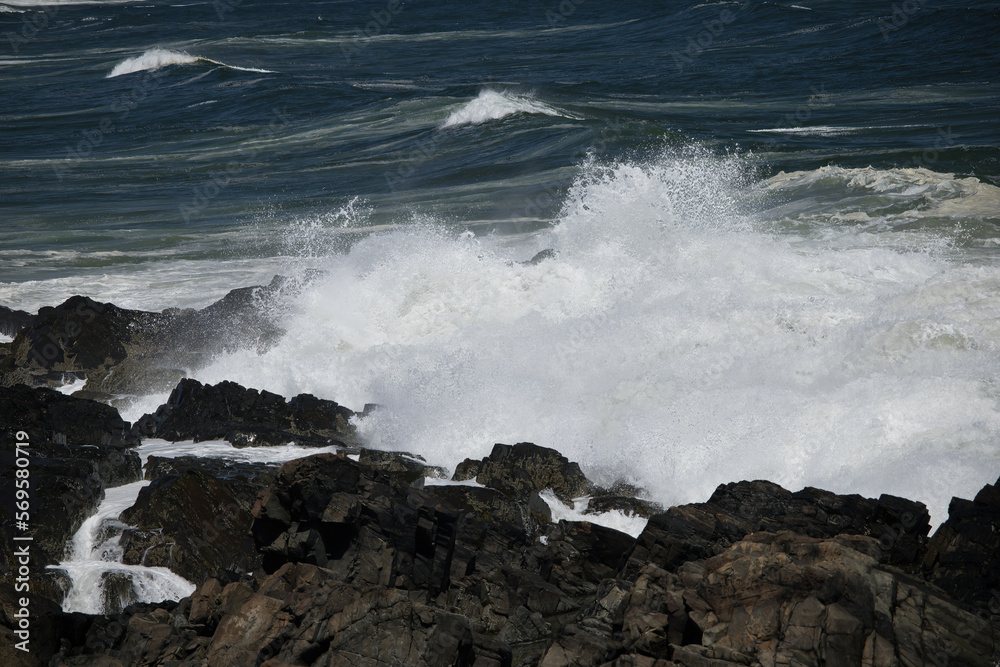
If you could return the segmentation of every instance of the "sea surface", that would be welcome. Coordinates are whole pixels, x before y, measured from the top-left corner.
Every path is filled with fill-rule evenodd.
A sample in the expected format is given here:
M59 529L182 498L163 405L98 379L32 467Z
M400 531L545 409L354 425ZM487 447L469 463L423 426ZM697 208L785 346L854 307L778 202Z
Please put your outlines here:
M705 500L720 482L766 478L793 490L813 485L841 493L901 495L926 502L939 523L953 494L968 497L1000 475L1000 12L997 2L803 0L793 2L405 1L168 0L163 2L3 0L0 4L0 304L33 311L79 293L132 308L202 307L235 288L320 268L322 275L285 306L283 338L269 350L228 354L188 373L204 382L231 380L288 396L307 391L359 410L368 402L383 406L358 424L372 447L413 451L447 467L488 453L495 442L529 441L557 448L599 482L628 478L665 505ZM162 402L162 396L137 397L124 413L131 420ZM532 265L522 263L545 249L553 255Z

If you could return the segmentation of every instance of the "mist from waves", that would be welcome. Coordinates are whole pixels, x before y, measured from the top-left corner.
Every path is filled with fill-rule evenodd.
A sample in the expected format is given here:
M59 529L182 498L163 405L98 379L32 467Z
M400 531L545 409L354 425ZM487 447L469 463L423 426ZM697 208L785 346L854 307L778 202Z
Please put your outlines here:
M360 241L347 253L324 258L325 275L299 296L284 324L288 334L264 355L245 351L220 358L194 375L207 383L228 380L289 395L308 391L358 409L370 401L383 406L358 424L371 447L412 451L444 466L487 455L494 443L528 441L556 448L600 482L628 478L664 504L704 501L719 483L766 478L793 490L812 485L840 493L897 494L928 503L934 522L942 521L952 495L971 496L1000 472L998 403L1000 270L995 261L973 261L956 243L962 221L915 229L842 218L838 202L870 195L893 201L881 220L904 220L935 205L952 214L993 186L914 188L908 170L883 170L870 179L854 171L755 179L748 158L695 150L667 151L645 161L585 164L552 228L520 243L448 232L438 224L413 224ZM519 262L548 247L557 255L531 266ZM957 179L930 172L935 183ZM809 190L826 186L827 201Z

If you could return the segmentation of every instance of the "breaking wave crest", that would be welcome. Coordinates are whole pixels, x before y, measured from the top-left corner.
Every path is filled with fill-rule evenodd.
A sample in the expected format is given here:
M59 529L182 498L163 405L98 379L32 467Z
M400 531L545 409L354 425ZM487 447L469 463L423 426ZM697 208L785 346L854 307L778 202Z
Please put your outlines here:
M416 451L445 466L488 454L494 442L530 441L557 448L600 482L622 476L645 487L654 499L669 504L705 500L719 483L764 477L796 490L809 484L838 492L891 493L925 501L939 522L952 495L971 495L995 475L1000 437L1000 324L1000 267L955 264L933 239L916 249L844 227L826 233L775 231L771 223L784 215L780 188L845 175L835 172L789 175L754 184L744 159L693 153L665 153L647 162L587 163L552 227L515 250L495 239L450 234L436 225L414 226L371 236L346 253L323 259L326 274L297 299L283 339L264 355L244 351L221 358L195 376L207 382L230 380L291 395L307 390L358 409L369 401L384 406L360 422L362 431L374 447ZM528 266L517 262L550 247L555 257ZM879 178L866 179L862 170L858 187L879 189ZM935 184L940 176L914 175Z
M238 67L207 58L195 56L182 52L159 48L153 48L136 57L129 58L117 64L107 76L106 79L137 72L154 70L173 65L192 65L200 62L242 71L265 73L274 73L269 70L262 69Z

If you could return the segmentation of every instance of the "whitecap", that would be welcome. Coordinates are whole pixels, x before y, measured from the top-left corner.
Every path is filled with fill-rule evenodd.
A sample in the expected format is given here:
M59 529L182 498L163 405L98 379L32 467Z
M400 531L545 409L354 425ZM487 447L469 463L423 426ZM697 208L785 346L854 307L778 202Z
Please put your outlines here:
M480 92L477 97L454 110L444 122L441 127L453 127L465 125L476 125L506 117L517 113L532 114L542 114L555 117L578 118L566 112L558 110L527 95L487 89Z
M190 65L201 62L240 71L263 73L275 73L270 70L234 66L211 59L197 56L193 56L185 52L169 50L157 47L146 51L141 55L126 59L116 65L106 78L110 78L143 71L150 71L173 65Z

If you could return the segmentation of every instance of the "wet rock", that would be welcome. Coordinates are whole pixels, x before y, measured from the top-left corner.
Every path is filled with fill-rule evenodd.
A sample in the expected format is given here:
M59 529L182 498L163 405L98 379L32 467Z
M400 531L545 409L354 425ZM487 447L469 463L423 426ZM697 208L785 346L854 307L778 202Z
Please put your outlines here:
M953 497L949 509L949 517L939 528L929 542L923 564L923 571L926 577L969 608L983 614L1000 615L1000 479L996 484L984 486L972 501Z
M553 249L549 248L540 251L531 258L521 263L522 265L529 266L533 266L539 264L544 261L555 257L558 253Z
M280 466L276 464L239 461L192 456L187 456L171 458L155 456L149 456L145 466L145 479L154 480L169 475L179 476L190 470L202 472L224 483L229 491L233 493L248 509L252 507L258 494L271 483Z
M590 500L587 507L582 513L587 514L599 514L613 511L617 511L630 516L636 516L648 518L665 510L662 506L654 502L633 497L607 493L609 494L595 494Z
M231 488L233 484L190 467L181 474L161 476L141 490L135 504L120 515L120 520L139 530L125 530L121 539L124 563L166 567L189 581L200 582L222 570L251 572L260 567L260 557L255 550L249 532L252 520L249 503Z
M232 382L223 382L216 385L205 385L193 379L184 379L174 389L166 403L153 414L146 414L136 422L135 432L143 437L154 437L173 441L227 439L236 446L262 446L294 443L321 446L354 444L357 439L356 431L349 421L355 413L332 401L322 400L308 394L301 394L288 401L276 394L246 388Z
M583 474L578 464L571 462L554 449L542 447L531 443L520 443L513 445L496 444L490 455L479 462L467 460L458 466L453 479L460 481L474 479L482 485L500 490L516 498L527 498L531 493L551 490L561 499L568 502L575 498L586 495L595 487Z
M727 664L879 665L912 664L992 665L997 649L989 623L960 609L938 591L902 573L882 569L877 558L882 550L877 540L865 537L812 538L787 532L752 534L714 558L688 563L674 582L673 597L680 593L690 619L700 628L703 638L700 645L672 646L671 658L681 664L699 664L701 657ZM882 648L893 647L887 654Z
M0 335L14 337L23 329L31 325L34 319L34 315L25 311L15 310L4 306L0 306Z
M32 537L32 564L39 569L39 581L43 580L44 566L62 561L67 542L102 500L104 489L141 479L140 458L131 448L138 442L130 436L128 422L123 421L114 408L92 401L66 396L53 390L18 385L0 389L0 436L7 445L0 452L0 507L4 507L4 553L9 552L16 526L16 515L6 513L15 509L17 470L15 444L18 431L27 434L29 469L29 526Z
M793 493L771 482L755 481L721 485L707 502L670 508L667 512L652 517L637 542L630 571L634 574L637 568L650 561L670 569L686 561L714 556L747 534L758 531L792 530L811 537L833 537L839 534L865 535L878 539L882 550L880 559L886 563L914 568L922 561L929 529L929 514L922 503L885 495L876 500L854 495L839 495L812 488Z
M389 452L367 449L359 449L359 463L382 469L388 472L402 476L403 480L409 483L428 477L442 479L446 479L446 470L441 467L428 465L424 458L405 452Z
M0 310L0 328L18 334L0 360L0 386L26 385L57 387L65 384L67 376L86 377L88 381L84 389L86 397L110 400L116 395L153 393L170 389L186 374L183 369L201 366L218 353L248 348L264 351L284 334L279 323L286 298L298 293L316 274L309 274L296 281L277 275L268 285L234 289L217 302L201 310L169 309L159 313L127 309L75 295L56 307L44 307L34 316L18 311Z

